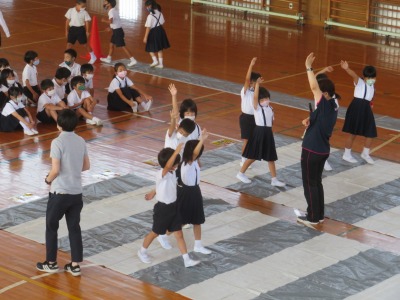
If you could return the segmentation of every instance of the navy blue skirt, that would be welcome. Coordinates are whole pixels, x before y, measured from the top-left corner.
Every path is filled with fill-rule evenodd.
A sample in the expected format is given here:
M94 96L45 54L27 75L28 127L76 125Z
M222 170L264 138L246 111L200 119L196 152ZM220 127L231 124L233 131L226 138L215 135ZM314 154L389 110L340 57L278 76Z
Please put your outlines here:
M371 108L370 101L358 98L354 98L349 106L347 110L343 127L342 131L348 133L355 135L363 136L369 138L373 138L377 137L377 132L374 115Z
M146 52L157 52L170 48L170 45L165 31L162 25L161 25L151 29L149 33L145 49Z

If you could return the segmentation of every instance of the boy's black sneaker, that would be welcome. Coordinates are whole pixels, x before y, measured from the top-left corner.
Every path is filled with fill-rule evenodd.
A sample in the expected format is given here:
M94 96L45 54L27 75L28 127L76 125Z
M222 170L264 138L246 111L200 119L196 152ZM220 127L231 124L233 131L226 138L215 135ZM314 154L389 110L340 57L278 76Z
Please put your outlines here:
M314 222L307 220L307 216L299 216L297 219L298 222L303 224L307 226L313 225L317 225L319 224L318 220L317 222Z
M51 262L46 261L42 263L40 262L38 262L36 266L37 270L44 272L51 273L56 273L59 269L57 263L58 262L49 263Z
M71 263L64 265L64 270L67 272L71 273L74 276L80 276L81 274L81 270L79 265L75 266L72 266L72 263Z

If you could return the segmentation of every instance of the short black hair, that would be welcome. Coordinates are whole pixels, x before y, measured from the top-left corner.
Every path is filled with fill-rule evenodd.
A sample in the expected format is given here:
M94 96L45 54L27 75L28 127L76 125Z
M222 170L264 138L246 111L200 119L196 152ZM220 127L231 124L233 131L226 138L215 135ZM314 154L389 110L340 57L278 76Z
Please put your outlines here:
M317 81L325 79L328 79L328 77L325 73L321 73L317 75L316 76Z
M333 97L335 94L335 86L333 82L329 79L326 79L318 81L318 84L321 91L323 93L327 92L330 97Z
M28 64L37 57L38 57L38 53L32 50L30 50L26 52L24 56L24 61Z
M80 70L80 71L82 75L87 72L94 72L94 68L92 64L86 63L87 64L82 64Z
M63 79L67 79L71 76L71 72L68 68L64 67L61 67L56 70L55 78L60 80Z
M15 77L14 72L13 70L6 68L1 71L0 78L0 84L5 86L8 87L8 84L7 79L11 74L14 78Z
M86 0L77 0L76 3L79 4L83 3L86 4Z
M80 83L85 84L85 79L81 76L76 76L71 79L71 84L72 88L73 88L79 84Z
M156 8L160 13L161 11L161 6L154 0L148 0L145 2L145 6L151 6L151 12L152 14L156 13L154 11Z
M8 91L9 97L14 96L12 97L17 97L18 95L22 95L23 91L20 87L15 86L11 86L13 87L10 87Z
M170 148L163 148L158 154L158 161L159 165L163 168L165 167L168 161L172 156L175 151L174 149ZM179 153L176 157L173 165L175 166L175 165L179 164L180 160L180 155Z
M117 72L118 68L122 66L126 68L125 64L123 63L119 63L121 62L117 63L114 65L114 71Z
M71 57L75 58L77 57L77 53L76 50L75 50L71 48L66 50L65 49L64 54L69 54Z
M106 0L111 6L113 9L116 5L116 0Z
M42 91L44 91L49 88L52 87L54 87L54 84L52 80L50 79L45 79L41 81L40 87Z
M76 127L78 123L78 118L76 114L73 110L68 109L64 109L58 112L57 124L61 127L63 131L72 132Z
M250 82L256 82L259 77L260 79L261 75L260 73L252 72L251 71Z
M181 104L179 110L180 118L183 119L184 119L184 113L188 111L194 112L196 117L197 115L197 106L194 100L190 99L185 99Z
M188 163L192 161L193 159L193 153L195 149L199 142L199 140L190 140L186 142L183 153L182 158L182 162L184 163ZM204 149L204 145L203 144L199 154L196 159L200 158L202 154Z
M270 94L268 90L267 89L263 87L259 87L259 91L258 100L264 99L266 98L270 98Z
M363 70L363 77L366 78L375 78L377 75L376 68L373 66L365 66Z
M187 132L189 134L190 134L195 130L196 126L195 122L193 120L185 118L185 119L182 120L179 125L179 128L181 128Z
M0 67L2 67L2 68L10 66L9 61L5 58L0 58Z

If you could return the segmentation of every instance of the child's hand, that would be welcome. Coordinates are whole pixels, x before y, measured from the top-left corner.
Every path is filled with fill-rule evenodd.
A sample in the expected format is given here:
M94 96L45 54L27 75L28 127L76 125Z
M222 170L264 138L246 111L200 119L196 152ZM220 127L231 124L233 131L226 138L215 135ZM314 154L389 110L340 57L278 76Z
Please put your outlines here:
M143 40L143 44L144 42L146 45L147 41L147 38L144 38Z
M105 30L106 32L110 32L111 30L110 26L109 28L108 26Z
M174 84L170 84L168 87L169 90L172 96L176 96L177 94L177 90Z
M257 60L257 57L253 57L255 58L252 58L250 65L253 66L254 66Z
M148 200L152 200L155 196L156 194L156 190L153 190L149 192L150 193L145 194L145 200L150 201Z
M310 122L309 118L307 118L302 121L303 126L308 127L310 123Z
M108 20L110 19L103 17L101 20L101 22L108 23L109 21Z
M349 67L348 63L346 62L348 61L343 61L343 59L340 63L341 67L345 70L347 70Z
M201 137L203 141L207 139L209 135L208 131L206 131L208 130L204 128L202 131Z
M311 68L313 63L315 59L314 53L313 52L309 54L306 59L305 64L306 68Z
M37 101L39 96L37 93L33 93L33 100Z
M177 146L175 151L179 153L180 153L184 145L184 143L179 143Z
M331 66L326 67L324 70L324 74L326 72L330 72L334 71L334 68Z
M152 96L151 96L147 94L143 94L144 99L148 101L153 100Z
M259 77L256 82L256 83L260 84L264 82L264 81L263 77Z
M129 102L130 107L134 107L135 105L135 101L132 99L130 99Z

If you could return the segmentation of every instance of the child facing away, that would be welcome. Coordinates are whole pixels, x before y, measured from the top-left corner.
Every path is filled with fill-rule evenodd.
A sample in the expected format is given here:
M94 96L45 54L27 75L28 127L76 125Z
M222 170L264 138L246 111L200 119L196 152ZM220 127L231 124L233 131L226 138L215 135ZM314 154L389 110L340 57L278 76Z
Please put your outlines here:
M53 78L54 88L59 98L64 101L65 104L67 104L67 98L66 87L68 83L68 81L71 75L71 71L69 69L64 67L59 67L56 71L55 77Z
M249 166L256 160L263 160L267 161L271 176L271 186L283 187L286 184L276 179L276 172L275 161L278 159L277 156L274 138L272 130L272 126L274 117L273 109L270 105L270 94L268 90L259 85L264 80L260 77L256 80L253 103L254 111L254 115L256 126L250 139L246 145L243 154L243 156L247 158L236 177L241 181L245 183L249 183L252 181L244 174Z
M201 156L204 149L204 142L208 137L208 133L204 128L200 140L189 140L185 145L183 153L182 161L179 168L178 183L178 207L182 224L192 224L195 241L194 246L194 252L205 254L211 254L211 251L203 246L201 240L202 235L201 230L201 224L204 224L205 218L203 203L203 199L200 188L200 165L198 161Z
M175 171L180 161L180 152L184 144L179 144L175 150L170 148L165 148L160 151L158 155L158 161L162 169L157 172L156 179L156 198L157 202L154 207L153 222L152 230L144 239L141 249L139 249L137 253L140 260L144 263L151 263L151 259L147 252L150 245L159 235L165 235L167 231L173 233L177 241L179 249L182 255L185 267L191 267L201 263L198 261L192 260L189 256L182 231L182 225L179 216L177 206L177 179Z
M10 100L6 103L1 113L0 118L0 131L8 132L13 131L17 129L22 127L25 134L31 136L39 133L35 128L35 122L30 114L29 110L27 110L22 102L22 90L19 88L14 86L9 88L8 92Z
M69 95L67 99L69 108L74 110L78 117L83 117L86 119L86 123L92 125L96 125L100 126L104 123L100 119L92 115L94 109L97 103L91 96L89 92L86 90L85 83L85 79L81 76L74 76L71 81L71 85L73 89Z
M162 25L166 22L161 11L161 6L153 0L147 0L145 3L146 9L148 10L149 14L146 20L145 26L146 28L145 35L143 41L146 44L145 51L150 53L150 55L153 61L150 65L150 67L163 68L163 50L170 48L170 45L165 31Z
M352 147L356 136L364 136L365 140L364 147L360 157L369 164L374 164L374 160L370 156L370 149L373 138L377 137L377 132L374 115L372 109L372 102L374 95L374 85L376 81L376 69L372 66L366 66L363 70L363 78L360 78L354 71L350 69L347 61L341 61L341 66L352 78L355 86L354 97L347 110L342 131L350 134L345 144L345 151L342 159L351 163L356 163L357 161L351 154Z
M94 76L94 68L92 64L83 64L80 68L80 74L85 80L85 85L86 89L90 94L93 98L94 96L93 78Z
M137 87L133 83L127 75L127 69L123 63L116 63L114 67L115 74L112 80L108 89L108 93L107 100L108 104L107 109L113 111L127 111L138 112L138 102L144 111L149 111L152 105L153 101L152 97L146 94Z
M254 109L253 105L254 99L254 86L257 80L257 79L261 77L260 73L253 72L253 68L258 58L254 57L251 61L247 72L245 80L244 85L240 93L241 97L241 114L239 118L239 121L241 133L241 138L243 141L242 150L242 154L240 166L242 167L246 159L243 155L245 149L249 139L250 139L256 126L254 115Z
M73 77L78 76L81 74L81 65L75 62L75 61L77 57L77 53L73 48L72 50L71 48L64 51L64 60L60 65L59 63L59 67L63 67L68 69L71 73L71 74L69 78L69 85L66 86L66 94L69 94L72 89L70 82Z
M24 95L28 98L28 102L34 106L36 106L39 96L41 92L38 86L38 76L37 67L40 62L37 52L30 50L25 53L24 58L26 64L22 76L23 91Z
M126 46L124 38L124 31L122 27L121 21L118 9L116 8L117 0L104 0L103 8L107 10L108 14L108 18L102 18L102 22L109 24L110 28L111 29L107 28L108 30L112 29L112 34L110 43L109 48L108 56L105 58L100 58L100 60L107 63L111 63L112 58L115 48L122 48L128 57L129 57L130 61L126 66L131 67L138 63L135 58L134 58L129 50Z
M41 82L41 89L43 92L38 101L37 112L36 117L40 122L45 123L52 123L57 122L58 112L69 107L60 99L55 90L53 81L50 79L46 79Z
M70 49L77 41L86 48L89 53L91 58L89 62L92 65L97 59L97 58L89 44L87 38L89 35L89 23L91 19L86 9L86 0L77 0L75 7L69 9L65 15L66 19L66 30L67 44L66 49Z

